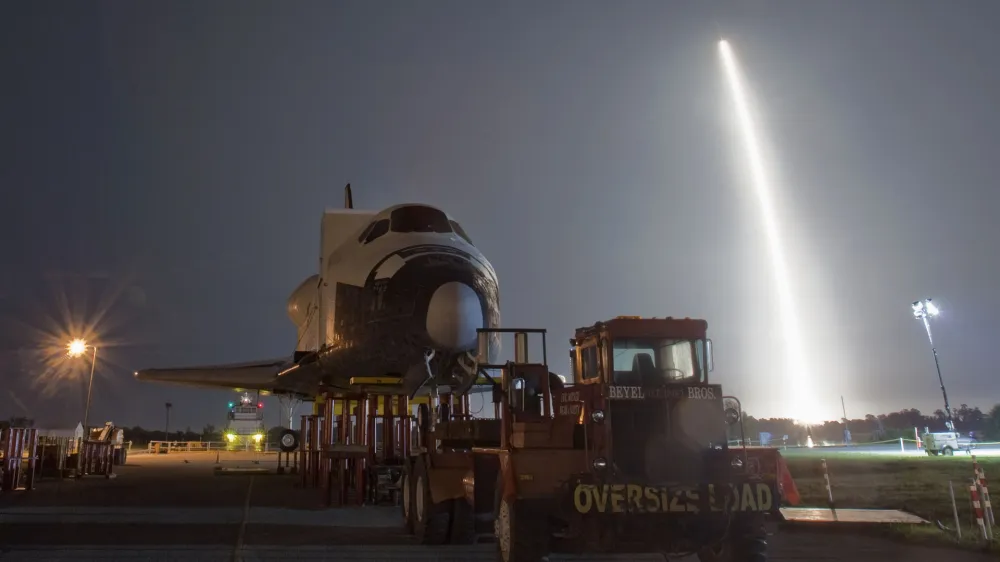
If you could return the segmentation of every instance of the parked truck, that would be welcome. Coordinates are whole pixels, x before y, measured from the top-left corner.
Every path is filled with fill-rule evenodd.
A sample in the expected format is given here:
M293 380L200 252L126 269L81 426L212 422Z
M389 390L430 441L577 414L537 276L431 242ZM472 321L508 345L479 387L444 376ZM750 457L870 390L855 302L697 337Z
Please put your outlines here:
M948 432L925 432L921 437L926 454L930 456L944 455L945 456L952 456L957 451L963 451L970 454L975 445L975 440L970 436L966 436L953 431Z
M496 420L452 416L446 404L417 407L417 443L404 467L402 511L410 530L425 544L470 543L480 535L495 535L498 560L505 562L536 562L551 552L611 552L697 554L703 562L761 562L767 560L764 522L777 515L781 496L778 476L780 459L776 448L729 448L726 431L740 422L741 410L724 406L722 386L711 383L712 351L704 319L619 317L577 330L571 342L572 380L567 381L549 372L544 330L480 330L480 371L494 381L493 401ZM494 332L514 332L514 359L498 365L485 363L488 339ZM541 334L541 359L528 358L528 335Z
M263 420L263 403L252 400L248 393L243 393L238 404L230 402L228 406L227 423L223 431L226 446L227 450L250 450L259 451L263 449L266 430Z

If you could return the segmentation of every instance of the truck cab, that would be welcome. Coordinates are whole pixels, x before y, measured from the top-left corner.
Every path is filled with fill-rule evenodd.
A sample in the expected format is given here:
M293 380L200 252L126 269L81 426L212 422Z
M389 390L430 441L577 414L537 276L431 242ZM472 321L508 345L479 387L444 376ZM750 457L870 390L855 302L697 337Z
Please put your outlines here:
M588 419L595 469L614 461L616 470L636 481L666 481L695 480L707 477L727 478L731 464L722 388L708 380L713 364L711 342L707 337L707 322L699 319L619 317L578 329L571 343L574 385L554 394L558 404L581 400L589 406Z
M230 402L228 406L227 423L223 432L226 444L227 450L262 450L264 438L266 434L263 419L263 403L253 401L247 392L242 394L239 403Z
M645 386L672 383L708 383L708 374L712 369L711 341L707 339L707 321L695 319L653 318L645 319L634 316L620 316L608 321L577 329L574 338L570 341L574 380L578 384L604 384L614 386Z

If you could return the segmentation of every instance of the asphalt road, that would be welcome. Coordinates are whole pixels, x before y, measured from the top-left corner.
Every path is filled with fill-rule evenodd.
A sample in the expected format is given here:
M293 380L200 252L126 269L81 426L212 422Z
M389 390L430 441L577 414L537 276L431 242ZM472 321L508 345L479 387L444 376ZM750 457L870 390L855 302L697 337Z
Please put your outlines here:
M298 477L271 474L215 476L215 454L196 453L163 455L132 455L115 479L94 478L41 482L36 490L0 494L0 560L72 559L76 561L95 560L262 560L413 561L470 562L494 560L494 545L431 548L418 546L404 533L398 508L360 508L324 509L318 490L301 488ZM985 562L996 557L909 546L856 533L809 530L781 531L771 538L772 560L878 562L890 561L935 562ZM250 456L225 455L220 458L222 466L274 467L274 457L262 457L258 466ZM575 558L583 560L660 560L655 557L620 556ZM569 559L553 556L552 561Z

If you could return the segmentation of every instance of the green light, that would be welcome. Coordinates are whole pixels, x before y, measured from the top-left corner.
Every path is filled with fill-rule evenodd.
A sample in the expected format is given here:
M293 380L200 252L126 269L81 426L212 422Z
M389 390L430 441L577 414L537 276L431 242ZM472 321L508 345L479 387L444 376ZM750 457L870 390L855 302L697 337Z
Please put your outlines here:
M229 404L228 402L228 406L231 410L234 406L234 403L230 402Z

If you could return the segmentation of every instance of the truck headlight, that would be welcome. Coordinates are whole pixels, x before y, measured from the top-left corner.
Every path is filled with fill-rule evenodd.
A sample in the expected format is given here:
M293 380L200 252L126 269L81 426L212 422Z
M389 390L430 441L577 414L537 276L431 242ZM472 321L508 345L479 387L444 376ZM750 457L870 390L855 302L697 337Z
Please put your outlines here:
M598 471L604 471L607 467L607 461L603 458L596 458L592 463L593 468Z
M596 423L600 423L604 421L605 415L602 410L595 410L591 412L591 420Z
M743 460L739 457L735 457L731 460L731 464L732 468L738 469L742 469L744 465Z

